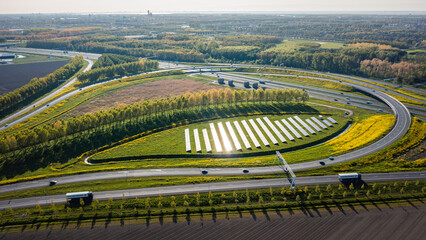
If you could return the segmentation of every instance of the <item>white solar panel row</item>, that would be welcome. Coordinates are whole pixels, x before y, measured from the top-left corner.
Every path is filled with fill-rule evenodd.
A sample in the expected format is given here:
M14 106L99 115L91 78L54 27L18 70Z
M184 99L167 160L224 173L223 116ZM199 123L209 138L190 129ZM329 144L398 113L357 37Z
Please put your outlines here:
M218 125L219 129L222 139L222 141L224 145L225 150L229 152L232 151L232 146L227 135L223 126L222 122L219 122Z
M251 149L251 146L243 131L238 122L239 121L234 121L234 124L244 144L247 149Z
M321 132L322 131L321 128L320 128L313 122L311 121L313 120L308 119L304 120L313 127L316 131Z
M264 136L256 124L253 119L249 119L249 121L252 126L257 134L260 138L262 142L265 146L269 146L269 143Z
M196 150L196 152L201 152L201 147L198 131L198 129L194 129L193 132L194 130L194 135Z
M300 117L296 116L293 117L298 121L298 122L302 124L303 128L304 126L306 130L307 129L311 134L316 134L316 132L305 123Z
M278 142L266 126L260 118L257 118L256 120L262 128L266 134L272 142L273 144L277 145L278 143Z
M324 129L327 129L327 126L318 119L314 117L311 117L312 120L318 124L318 125Z
M290 141L294 141L294 137L287 131L287 128L286 130L279 121L274 121L275 123L280 129L287 137Z
M227 127L232 139L237 150L242 150L242 148L234 131L230 123L231 122L227 122L225 123Z
M332 127L333 125L328 121L324 119L323 121L327 126Z
M245 120L244 120L240 122L242 122L242 123L249 135L256 148L259 148L260 146L260 144L251 130L249 126Z
M191 147L190 136L189 129L185 129L185 139L186 147L186 151L189 152L191 151Z
M285 124L287 128L289 128L292 133L298 138L300 139L301 138L303 137L299 134L300 133L296 131L293 127L294 126L292 126L284 119L280 120Z
M334 124L337 124L337 120L336 122L333 118L330 117L326 118Z
M216 152L222 152L222 147L219 140L215 127L213 123L209 123L212 134L214 143L215 144Z
M210 142L208 134L207 129L202 129L203 134L204 138L205 146L206 146L206 150L207 152L211 152L212 151Z
M272 130L277 136L280 140L282 142L286 142L285 138L282 135L269 119L267 117L263 117L263 118L265 121L269 126Z
M296 122L296 121L290 117L288 119L302 134L306 137L310 135Z

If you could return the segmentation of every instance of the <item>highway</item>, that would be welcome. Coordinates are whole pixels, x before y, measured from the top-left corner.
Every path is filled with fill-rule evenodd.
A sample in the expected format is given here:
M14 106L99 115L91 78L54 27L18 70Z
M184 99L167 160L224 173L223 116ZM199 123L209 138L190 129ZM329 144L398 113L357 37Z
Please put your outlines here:
M100 200L108 200L110 197L114 199L120 199L124 196L126 198L145 197L149 197L161 195L173 195L192 194L197 193L239 190L290 186L288 179L284 178L276 178L278 179L256 180L226 182L197 184L149 188L120 190L110 191L94 192L94 197ZM55 195L6 200L0 201L0 210L4 210L10 207L13 209L17 208L30 207L34 206L38 203L40 205L49 205L52 201L57 204L62 204L66 202L64 193L59 195ZM409 180L420 180L426 178L426 172L404 172L400 173L385 173L363 174L361 179L367 183L369 182L394 181ZM302 186L305 185L330 184L335 184L339 183L338 177L334 174L329 176L320 176L302 177L296 178L296 185Z
M335 160L325 159L321 159L314 161L290 165L294 171L303 170L340 163L366 156L382 149L390 145L404 135L408 130L411 123L411 117L407 108L401 103L392 97L383 92L371 90L370 88L356 84L344 83L354 87L363 92L373 95L377 98L382 100L392 111L396 117L396 121L394 127L388 134L378 141L361 149L345 154L338 156L333 156ZM170 168L166 169L153 169L128 171L106 172L88 174L84 174L57 178L58 184L62 184L96 180L101 180L130 177L176 176L201 175L201 169L195 168ZM0 186L0 193L47 186L49 180L38 180L34 181ZM242 174L242 168L212 168L207 170L209 175L231 175ZM254 174L271 173L278 173L283 171L279 166L266 167L249 168L250 173ZM226 73L219 73L230 77L242 79L247 79L251 81L258 81L259 78L250 77ZM177 69L182 69L188 72L198 72L200 68L171 64ZM52 105L68 97L78 93L81 90L75 90L64 95L50 103ZM280 88L286 87L286 84L269 80L266 85ZM50 52L48 54L62 54L61 51L53 52L53 50L42 50ZM30 116L27 115L11 123L15 124ZM170 63L159 62L162 67L170 67ZM332 94L333 91L321 90L323 95ZM83 88L82 91L100 84L104 84L105 82ZM319 89L309 89L316 92ZM353 98L360 97L354 95ZM33 49L31 51L35 51L41 53Z

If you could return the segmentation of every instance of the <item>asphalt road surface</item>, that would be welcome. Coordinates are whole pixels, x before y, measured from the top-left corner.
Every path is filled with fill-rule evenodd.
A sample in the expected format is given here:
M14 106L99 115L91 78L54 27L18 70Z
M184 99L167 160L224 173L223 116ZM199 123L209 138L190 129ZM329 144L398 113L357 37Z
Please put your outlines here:
M161 187L134 189L94 192L94 197L100 200L107 200L111 197L115 199L123 198L123 194L126 198L145 197L164 195L172 195L191 194L199 192L213 192L264 188L275 187L290 186L290 181L286 178L280 178L276 179L256 180L212 183L184 185ZM16 208L28 207L35 206L37 202L41 205L50 205L52 200L56 204L66 203L65 194L60 195L56 195L4 200L0 201L0 210L4 210L9 207ZM388 173L366 174L362 174L362 180L366 182L395 181L404 180L409 180L426 179L426 172L408 172L406 173ZM330 176L321 176L301 177L296 179L296 185L300 185L333 184L339 183L338 177L335 174Z

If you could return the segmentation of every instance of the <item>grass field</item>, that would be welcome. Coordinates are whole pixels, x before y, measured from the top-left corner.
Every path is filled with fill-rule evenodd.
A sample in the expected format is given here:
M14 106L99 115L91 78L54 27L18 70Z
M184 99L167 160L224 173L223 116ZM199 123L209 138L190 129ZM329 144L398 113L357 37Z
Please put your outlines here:
M201 130L208 129L210 141L212 148L212 154L217 153L214 144L213 138L210 131L209 123L214 123L216 127L216 131L218 131L217 123L222 122L228 137L231 142L231 136L224 123L228 121L233 125L233 121L239 121L246 120L249 125L248 119L253 119L258 124L255 119L264 117L267 115L257 115L259 116L223 119L193 124L172 129L153 134L100 153L93 156L94 159L125 157L151 155L184 154L193 154L198 155L195 151L195 142L193 136L193 129L199 129L200 140L203 151L205 154L205 145ZM266 134L260 126L261 131L270 143L270 146L265 146L261 143L261 148L255 148L253 142L240 122L244 132L252 147L252 149L243 148L242 153L249 153L276 150L280 150L310 143L326 137L340 130L345 125L348 120L339 115L333 116L339 124L321 132L305 137L284 143L279 142L277 145L272 144ZM193 149L192 153L186 153L185 148L185 140L184 129L190 128L192 139L191 144ZM272 115L266 116L272 121L295 116L295 114L287 114L283 115ZM300 114L299 117L303 119L318 115L310 115ZM234 126L233 127L239 141L243 146L243 142ZM233 143L233 151L227 154L241 153L238 150L237 152ZM276 134L272 133L275 138L279 140ZM259 143L261 138L257 137ZM220 143L224 146L223 141Z
M45 62L62 61L71 59L69 57L53 56L42 55L26 53L21 53L17 52L16 55L17 56L13 61L13 63L18 64L32 63L41 62Z
M303 40L284 40L283 42L275 46L264 51L262 52L271 52L286 53L299 51L304 48L315 47L313 48L332 49L336 49L345 47L344 43L330 42L317 41Z

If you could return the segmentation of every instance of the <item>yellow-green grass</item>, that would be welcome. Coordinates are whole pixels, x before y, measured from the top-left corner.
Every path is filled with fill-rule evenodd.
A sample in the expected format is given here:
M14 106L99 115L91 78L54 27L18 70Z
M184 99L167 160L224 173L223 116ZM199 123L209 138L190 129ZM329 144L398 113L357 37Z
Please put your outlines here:
M94 155L91 159L103 159L157 155L181 154L184 155L199 155L195 150L195 143L193 130L198 129L203 154L206 154L204 139L202 133L202 129L207 129L209 133L209 137L212 148L212 155L217 154L209 124L213 122L220 139L219 129L217 123L222 122L229 140L233 148L232 152L227 153L224 147L224 144L221 138L221 143L224 154L248 153L252 153L277 150L282 150L311 143L327 137L339 131L345 125L348 120L340 115L332 116L339 124L317 133L301 139L289 140L285 143L280 142L276 134L271 129L270 131L279 142L278 145L274 145L257 122L255 118L262 118L266 116L272 121L284 119L294 116L298 114L284 114L280 115L264 115L248 116L233 118L220 119L178 127L149 135L147 136L104 151ZM264 146L261 142L259 137L256 138L261 144L261 148L256 148L253 142L244 128L241 123L242 120L246 120L248 124L248 119L253 119L256 123L263 134L270 144L270 146ZM239 143L243 146L243 151L237 151L227 128L224 122L230 122L237 136ZM238 121L253 149L246 149L241 138L232 122ZM191 152L187 154L185 146L185 137L184 130L188 128L190 130L191 140ZM300 114L299 117L303 119L309 118L313 116L318 116L318 114Z
M344 43L330 42L319 41L303 40L286 40L279 44L278 44L274 47L268 49L262 52L271 52L284 53L295 52L301 49L306 44L318 44L321 46L318 48L327 49L337 49L345 47Z

